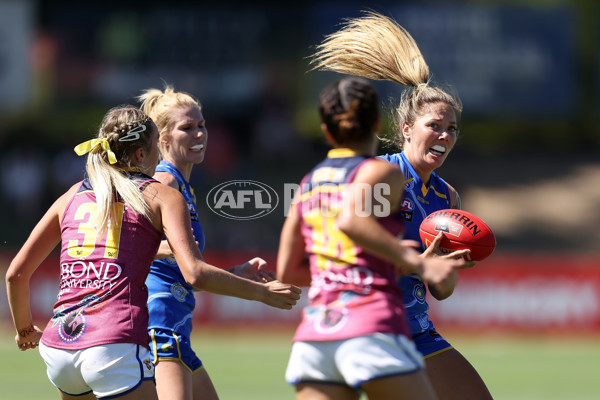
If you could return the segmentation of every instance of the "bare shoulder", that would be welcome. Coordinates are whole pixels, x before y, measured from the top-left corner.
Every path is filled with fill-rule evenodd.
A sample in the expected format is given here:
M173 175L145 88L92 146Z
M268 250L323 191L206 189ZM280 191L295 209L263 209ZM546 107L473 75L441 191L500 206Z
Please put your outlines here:
M187 206L182 194L178 190L159 182L152 182L146 186L142 194L151 210L151 215L150 220L157 230L162 231L164 230L163 222L165 215L174 212L183 213L188 212Z
M448 189L449 189L451 204L451 208L457 209L461 209L461 201L460 197L458 193L454 187L447 183Z
M68 205L77 193L81 185L81 181L73 185L54 202L50 209L57 213L62 219L64 212Z
M175 189L179 190L179 185L176 179L171 173L167 172L159 171L161 172L156 172L153 178L157 180L163 184Z
M173 204L171 202L184 201L183 196L179 190L168 185L160 182L150 182L146 187L144 191L144 195L151 206L154 203Z
M395 183L403 183L404 177L401 169L396 165L379 158L373 158L362 164L356 175L355 182L383 182L392 184Z

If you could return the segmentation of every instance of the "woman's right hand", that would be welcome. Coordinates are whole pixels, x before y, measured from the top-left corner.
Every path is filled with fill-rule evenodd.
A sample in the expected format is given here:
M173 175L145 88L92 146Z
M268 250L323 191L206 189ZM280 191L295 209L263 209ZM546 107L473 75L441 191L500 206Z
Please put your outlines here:
M448 259L462 259L466 260L468 259L467 255L472 251L469 249L458 250L448 253L443 252L440 247L441 242L444 236L444 232L440 232L435 238L431 244L422 254L423 257L440 257ZM463 269L473 267L478 263L475 261L466 261L464 265L456 269Z
M300 299L301 289L296 286L275 280L263 284L266 290L264 296L260 301L272 307L283 309L291 309L297 302Z
M18 348L22 351L35 348L39 345L43 332L36 326L31 324L30 328L23 329L16 334L15 339Z
M444 253L440 248L440 244L444 234L440 232L429 247L419 256L423 258L423 279L432 285L442 284L444 280L451 276L454 270L459 269L463 269L472 267L478 263L475 261L467 261L465 256L470 253L470 249L459 250L449 253Z

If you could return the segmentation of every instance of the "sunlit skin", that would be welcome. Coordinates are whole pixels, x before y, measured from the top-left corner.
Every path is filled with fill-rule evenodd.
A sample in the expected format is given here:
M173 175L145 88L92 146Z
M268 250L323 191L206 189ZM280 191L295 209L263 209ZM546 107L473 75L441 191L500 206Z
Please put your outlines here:
M207 146L208 133L206 127L206 122L200 109L195 106L185 106L172 110L173 127L161 139L162 143L163 159L171 163L181 172L185 179L189 181L192 169L195 164L199 164L203 162Z
M410 163L424 183L428 183L433 171L442 165L456 142L458 131L458 124L455 111L450 105L442 102L438 102L430 105L424 114L417 118L412 127L406 122L402 122L402 133L405 140L403 151Z
M156 166L157 166L159 159L159 153L158 142L159 134L155 133L152 136L152 140L150 150L147 152L140 148L137 152L144 155L144 156L139 167L142 172L150 176L154 175ZM155 132L157 131L154 126Z

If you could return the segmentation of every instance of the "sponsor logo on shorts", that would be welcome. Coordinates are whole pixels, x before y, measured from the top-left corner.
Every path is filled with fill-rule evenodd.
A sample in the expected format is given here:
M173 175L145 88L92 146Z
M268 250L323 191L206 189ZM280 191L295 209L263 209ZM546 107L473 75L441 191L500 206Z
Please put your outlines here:
M143 361L143 362L146 367L150 372L153 368L152 362L148 358Z

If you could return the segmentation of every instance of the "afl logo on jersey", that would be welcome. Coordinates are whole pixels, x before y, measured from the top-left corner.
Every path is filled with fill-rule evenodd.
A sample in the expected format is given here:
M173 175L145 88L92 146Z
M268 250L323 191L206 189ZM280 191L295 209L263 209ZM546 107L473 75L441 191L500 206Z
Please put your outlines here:
M195 205L192 201L187 201L187 205L190 215L192 221L194 221L198 222L199 220Z
M247 220L256 219L265 216L274 211L278 204L279 200L277 193L269 186L260 182L248 180L237 180L226 182L216 186L210 190L206 198L207 205L216 214L229 219L240 220Z
M403 217L405 221L410 222L412 222L413 218L414 210L414 204L410 199L406 198L405 197L402 201L401 206L401 212Z

